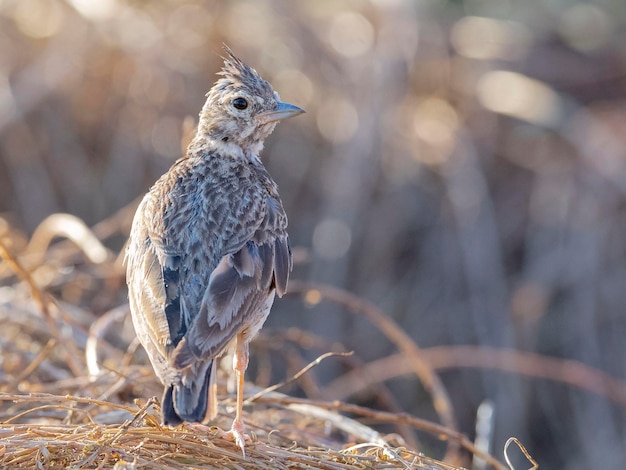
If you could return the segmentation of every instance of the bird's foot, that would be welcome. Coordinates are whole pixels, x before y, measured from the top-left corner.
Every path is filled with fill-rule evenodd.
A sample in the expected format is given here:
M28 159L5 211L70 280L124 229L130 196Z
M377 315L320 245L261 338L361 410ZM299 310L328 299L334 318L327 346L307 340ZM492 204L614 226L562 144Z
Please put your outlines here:
M243 457L245 458L245 443L248 443L252 441L249 435L245 433L245 427L243 423L235 421L229 431L225 431L218 427L205 425L200 423L184 423L184 426L188 429L200 435L205 435L211 433L213 436L233 442L241 449Z
M217 435L222 438L227 440L232 441L241 449L243 457L245 458L245 442L251 442L251 439L249 435L245 434L245 427L243 422L235 420L232 425L231 429L229 431L225 431L219 430Z

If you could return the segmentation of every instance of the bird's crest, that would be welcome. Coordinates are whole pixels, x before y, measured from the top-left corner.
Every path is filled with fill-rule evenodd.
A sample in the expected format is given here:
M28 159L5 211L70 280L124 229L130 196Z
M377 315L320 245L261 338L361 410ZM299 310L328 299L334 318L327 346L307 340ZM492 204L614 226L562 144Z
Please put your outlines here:
M226 57L223 57L224 65L222 69L218 74L222 77L215 84L214 88L223 92L228 92L241 87L246 87L251 91L261 96L273 92L271 85L266 81L251 67L238 58L228 46L224 44L223 48L226 53Z

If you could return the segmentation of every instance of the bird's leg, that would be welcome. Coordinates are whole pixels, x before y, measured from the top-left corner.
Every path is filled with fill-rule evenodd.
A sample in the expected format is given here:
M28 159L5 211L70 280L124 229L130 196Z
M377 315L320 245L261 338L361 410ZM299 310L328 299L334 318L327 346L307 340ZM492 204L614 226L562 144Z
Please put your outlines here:
M218 367L218 363L216 360L211 367L208 395L208 401L209 407L207 416L208 420L214 420L218 413L217 400L217 389L216 372Z
M250 437L244 433L245 429L242 413L243 408L244 380L245 372L247 368L249 359L248 348L248 342L244 339L242 334L237 335L235 351L233 358L233 369L235 370L237 379L237 396L236 415L229 432L224 435L225 438L234 440L237 445L241 448L243 456L245 457L245 452L244 447L246 441L250 441Z

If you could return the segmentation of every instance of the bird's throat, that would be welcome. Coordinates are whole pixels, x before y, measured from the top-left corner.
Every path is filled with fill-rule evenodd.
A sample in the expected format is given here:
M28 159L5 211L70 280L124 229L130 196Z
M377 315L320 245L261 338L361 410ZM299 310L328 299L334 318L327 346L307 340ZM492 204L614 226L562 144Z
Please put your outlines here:
M217 140L210 139L208 142L207 149L218 155L228 158L239 159L250 163L257 164L261 162L259 155L263 147L263 143L259 142L254 143L246 147L242 147L239 143L227 141L221 139Z

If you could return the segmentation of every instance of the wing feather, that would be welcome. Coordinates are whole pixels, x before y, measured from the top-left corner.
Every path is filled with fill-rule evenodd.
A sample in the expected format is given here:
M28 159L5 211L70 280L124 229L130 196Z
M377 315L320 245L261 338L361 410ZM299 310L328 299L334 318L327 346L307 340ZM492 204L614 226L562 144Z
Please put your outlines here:
M276 238L275 245L275 264L274 275L276 287L276 291L279 297L281 297L286 293L289 274L292 268L292 255L288 237L285 236Z
M225 255L211 275L208 287L198 316L173 354L174 365L179 368L185 367L200 357L220 355L238 330L247 326L254 328L259 321L261 325L269 312L263 310L268 298L273 296L272 282L274 278L275 254L275 244L272 240L259 246L250 240L235 255ZM245 260L244 266L254 266L254 271L244 270L238 260Z
M129 301L131 305L132 318L135 325L135 329L151 360L159 377L165 373L163 360L167 355L168 346L171 342L170 327L165 307L167 302L166 288L163 282L163 272L154 248L147 237L142 243L137 244L132 255L127 258L127 278L129 286Z
M286 217L279 199L268 195L264 198L252 197L238 208L231 207L241 224L236 230L226 224L210 225L210 220L219 220L210 215L187 218L189 225L185 226L165 224L161 232L141 226L132 228L131 241L135 247L128 262L129 289L134 300L133 318L141 327L144 345L146 339L156 347L149 354L156 370L156 363L164 363L163 369L181 370L203 359L220 356L238 331L249 331L252 337L265 321L274 296L274 290L280 297L285 293L292 262L286 227ZM206 270L214 262L215 254L221 257L209 275ZM209 243L209 236L212 244L208 253L202 243ZM160 239L151 238L151 233L163 233ZM147 206L141 209L149 215L152 209ZM208 220L205 230L202 220ZM137 250L138 244L144 248Z

